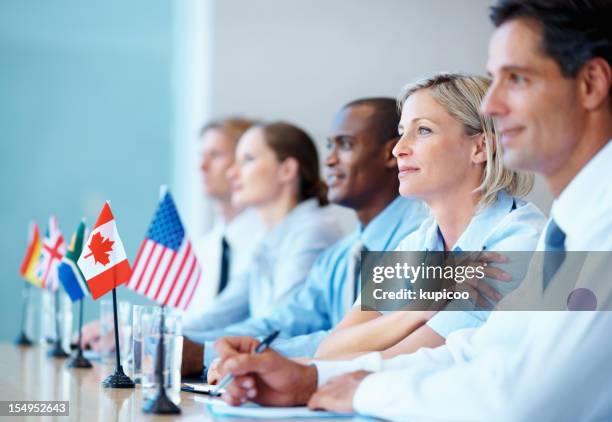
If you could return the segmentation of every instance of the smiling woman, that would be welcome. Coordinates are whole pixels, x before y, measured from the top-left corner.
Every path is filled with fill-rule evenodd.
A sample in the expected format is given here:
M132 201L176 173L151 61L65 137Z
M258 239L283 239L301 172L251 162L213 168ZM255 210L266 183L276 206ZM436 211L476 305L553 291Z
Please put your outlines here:
M440 74L407 86L398 99L398 104L402 111L402 118L399 129L401 137L394 151L398 159L400 174L400 193L405 196L429 196L428 192L439 193L446 188L456 191L459 185L464 193L475 191L480 193L479 204L484 206L491 205L495 200L498 192L505 190L513 196L525 196L533 186L533 174L514 171L504 167L502 160L502 146L495 132L493 120L478 113L470 105L479 104L491 82L485 77L450 74ZM467 166L456 164L459 162L470 162ZM412 174L416 177L406 177Z
M397 251L530 251L534 249L545 222L543 214L533 205L518 198L529 192L533 184L533 175L510 170L503 165L502 152L492 119L480 114L480 106L490 82L481 76L443 73L409 85L397 99L401 110L399 129L400 138L393 150L399 170L399 191L402 196L423 199L432 215L401 242ZM435 311L383 312L364 310L357 304L317 349L317 357L334 358L352 356L368 351L382 351L385 358L415 351L422 347L435 347L444 343L446 336L458 329L482 325L489 315L482 307L473 312L440 312L434 316ZM524 276L516 271L511 274L512 281L488 273L481 293L492 303L516 287ZM454 301L450 301L442 310L447 311L461 310Z

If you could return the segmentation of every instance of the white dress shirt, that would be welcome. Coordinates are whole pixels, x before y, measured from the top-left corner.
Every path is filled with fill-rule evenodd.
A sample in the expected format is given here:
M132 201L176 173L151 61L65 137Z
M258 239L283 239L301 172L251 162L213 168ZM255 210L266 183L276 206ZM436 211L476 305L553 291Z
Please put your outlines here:
M353 406L360 413L388 419L401 420L417 419L523 421L612 421L612 311L580 312L521 312L495 311L481 328L456 331L449 336L445 345L434 349L424 348L415 353L384 360L376 352L349 362L316 362L320 385L332 376L360 369L375 371L361 382L353 399ZM581 170L553 204L551 215L566 235L566 251L612 251L612 142L609 143ZM590 271L583 271L576 282L576 286L612 286L611 260L600 254L594 256ZM599 294L597 309L611 309L612 294ZM510 294L505 300L513 300Z
M200 239L194 243L194 248L202 268L202 279L196 291L191 305L184 315L184 329L191 330L207 329L225 326L243 319L247 316L249 311L248 296L248 271L256 246L263 236L264 227L257 213L251 209L247 209L238 215L227 224L220 218L209 232ZM229 276L227 285L222 292L218 293L221 267L222 239L224 235L230 247Z

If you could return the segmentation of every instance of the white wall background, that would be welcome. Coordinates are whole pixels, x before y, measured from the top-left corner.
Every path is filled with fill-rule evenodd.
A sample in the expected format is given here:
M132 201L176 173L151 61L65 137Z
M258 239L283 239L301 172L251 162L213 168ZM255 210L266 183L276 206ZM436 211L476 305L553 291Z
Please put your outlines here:
M403 85L415 79L437 71L455 71L485 73L488 38L493 29L488 19L488 0L305 0L296 1L276 0L217 0L207 2L205 11L199 2L195 11L211 28L200 34L204 39L195 40L194 55L206 45L209 59L201 73L207 82L200 92L206 99L208 106L205 117L218 117L230 114L240 114L267 119L287 119L305 128L322 147L328 125L336 111L346 102L364 96L395 96ZM547 212L551 199L540 180L530 198ZM181 179L198 183L198 175ZM193 205L201 199L192 197ZM190 191L197 192L195 185Z
M74 0L37 1L33 0L4 0L0 2L0 177L3 195L0 217L1 274L7 288L0 300L0 339L6 340L16 335L22 282L18 283L17 268L25 249L27 221L35 217L44 230L48 216L55 213L66 236L70 235L83 215L93 223L104 199L111 199L125 247L132 262L156 204L159 185L169 182L184 220L193 236L203 232L211 220L210 205L203 200L198 164L196 136L199 126L208 119L236 113L267 119L287 119L307 129L322 146L331 117L346 102L364 96L395 95L404 84L420 76L441 70L483 73L491 27L487 17L488 0L174 0L109 0L92 5ZM532 197L546 212L551 200L544 186L539 183ZM119 296L139 304L146 300L120 288ZM98 303L87 303L86 320L98 314Z

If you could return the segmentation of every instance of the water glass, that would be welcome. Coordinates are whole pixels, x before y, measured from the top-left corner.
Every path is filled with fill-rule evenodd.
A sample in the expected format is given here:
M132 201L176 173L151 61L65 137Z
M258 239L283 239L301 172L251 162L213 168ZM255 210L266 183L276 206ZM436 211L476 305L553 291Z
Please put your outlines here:
M72 303L67 295L62 291L55 292L45 289L41 289L42 298L41 327L41 335L43 343L51 344L55 342L59 333L64 351L70 351L70 344L72 333ZM59 321L59 328L57 325Z
M114 325L113 304L112 300L102 300L100 307L100 356L103 363L107 364L115 362L115 348ZM130 302L118 301L117 312L119 331L120 355L122 362L127 362L131 347L131 331L130 316L131 306Z
M132 345L130 357L130 367L133 381L136 383L140 383L142 374L142 347L143 341L142 318L145 315L150 315L159 314L160 309L158 306L144 305L134 305L132 311Z
M180 400L180 391L181 377L180 372L182 357L182 348L183 344L181 318L179 314L164 311L164 344L163 375L166 392L172 401L178 404ZM154 397L159 387L157 369L157 363L158 347L160 339L161 312L159 308L155 313L142 315L141 321L143 338L141 367L142 371L141 381L144 397L149 399Z

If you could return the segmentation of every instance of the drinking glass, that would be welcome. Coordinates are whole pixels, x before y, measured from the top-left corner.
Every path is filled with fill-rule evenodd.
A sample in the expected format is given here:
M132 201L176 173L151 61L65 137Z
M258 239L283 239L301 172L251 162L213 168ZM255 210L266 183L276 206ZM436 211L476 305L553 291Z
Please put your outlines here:
M164 318L164 351L163 370L164 384L166 392L173 402L178 404L180 400L180 391L181 377L180 372L182 357L182 348L183 344L181 318L179 314L165 311ZM160 338L161 312L160 309L150 314L143 314L141 320L143 341L142 345L141 380L143 391L143 396L148 399L154 397L159 387L156 369L158 345Z

